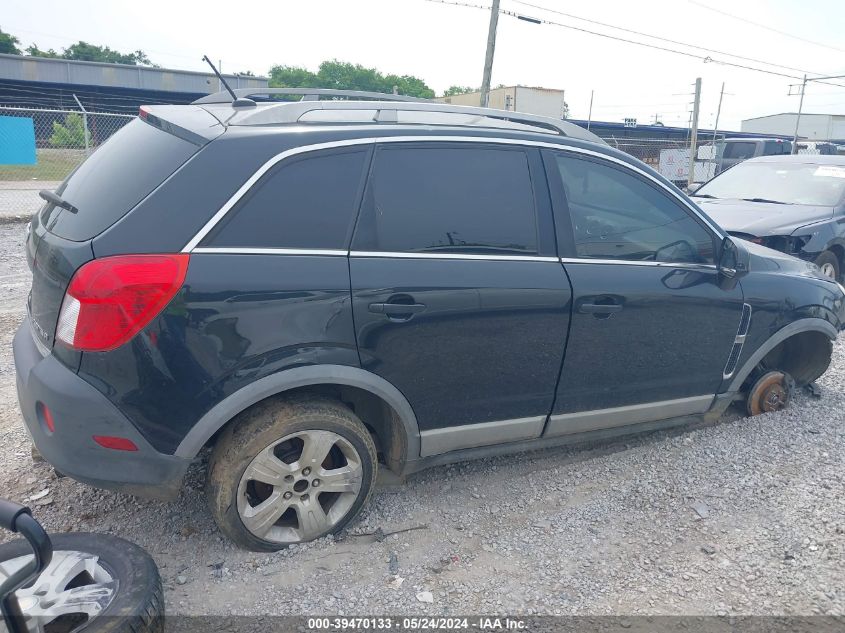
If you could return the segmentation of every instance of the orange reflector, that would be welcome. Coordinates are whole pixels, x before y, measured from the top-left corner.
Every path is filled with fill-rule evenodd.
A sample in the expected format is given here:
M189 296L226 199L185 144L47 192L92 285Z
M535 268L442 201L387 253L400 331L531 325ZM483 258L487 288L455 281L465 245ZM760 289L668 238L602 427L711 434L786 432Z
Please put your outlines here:
M134 442L126 438L109 436L93 436L93 440L102 447L115 450L132 451L138 451L138 448Z

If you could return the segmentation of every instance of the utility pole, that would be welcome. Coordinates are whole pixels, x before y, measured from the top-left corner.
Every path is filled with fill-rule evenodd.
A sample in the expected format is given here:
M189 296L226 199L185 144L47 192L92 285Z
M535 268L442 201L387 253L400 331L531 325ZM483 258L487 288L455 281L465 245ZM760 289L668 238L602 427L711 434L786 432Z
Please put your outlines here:
M718 131L718 127L720 116L721 107L724 94L725 83L723 81L721 88L719 101L717 109L716 117L714 126L712 144L713 147L710 161L711 165L715 163L716 155L716 143ZM709 178L711 176L708 174Z
M798 113L797 112L794 134L791 150L791 154L796 154L797 150L797 145L799 125L803 106L803 101L808 79L805 73L802 84L801 89Z
M845 75L828 76L824 76L808 78L805 73L801 86L799 106L798 115L797 113L795 128L792 145L792 154L797 154L797 144L800 119L802 113L803 101L806 88L808 83L814 81L823 81L833 79L838 79L845 78ZM792 95L792 87L791 85L789 94Z
M496 37L500 0L493 0L491 8L491 12L489 26L486 52L481 90L481 107L488 107L489 101L489 96Z
M690 156L688 182L688 187L690 187L694 181L694 171L696 158L698 126L700 105L701 89L701 78L697 78L695 84L695 93L691 125L690 144Z
M594 90L591 90L591 93L589 109L587 125L586 129L589 131L590 129L592 110L593 104Z

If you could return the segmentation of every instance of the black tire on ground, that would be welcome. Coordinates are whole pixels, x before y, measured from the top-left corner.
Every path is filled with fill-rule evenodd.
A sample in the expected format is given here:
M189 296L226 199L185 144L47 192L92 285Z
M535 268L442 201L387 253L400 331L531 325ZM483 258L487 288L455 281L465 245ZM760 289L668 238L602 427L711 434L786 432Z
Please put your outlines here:
M831 267L834 272L834 280L839 281L842 271L840 262L836 254L827 250L819 254L814 263L820 268L825 266Z
M239 515L237 505L238 486L246 469L258 453L279 440L294 433L309 431L330 431L339 435L351 444L360 458L362 470L361 487L357 497L343 518L319 536L340 531L357 515L368 499L377 475L377 455L373 438L358 417L342 403L325 397L301 395L290 398L280 397L268 399L243 412L231 421L217 441L209 463L207 477L207 495L213 517L221 531L239 546L252 551L274 551L285 548L295 541L287 542L272 541L259 538L245 527Z
M117 593L104 611L90 620L84 628L84 633L164 633L164 601L161 581L157 566L149 554L138 546L123 539L105 534L81 533L51 535L54 552L67 551L77 551L98 556L100 563L118 583ZM0 545L0 562L31 554L32 550L25 540L17 540Z

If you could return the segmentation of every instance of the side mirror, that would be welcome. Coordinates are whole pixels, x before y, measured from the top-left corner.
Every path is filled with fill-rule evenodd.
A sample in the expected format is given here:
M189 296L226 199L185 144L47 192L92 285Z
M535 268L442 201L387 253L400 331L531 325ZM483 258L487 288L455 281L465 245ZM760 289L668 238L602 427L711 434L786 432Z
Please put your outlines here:
M718 268L720 273L727 278L732 279L737 275L737 249L735 244L730 237L724 237L721 247Z
M688 194L692 194L696 192L704 183L692 183L686 187L686 193Z

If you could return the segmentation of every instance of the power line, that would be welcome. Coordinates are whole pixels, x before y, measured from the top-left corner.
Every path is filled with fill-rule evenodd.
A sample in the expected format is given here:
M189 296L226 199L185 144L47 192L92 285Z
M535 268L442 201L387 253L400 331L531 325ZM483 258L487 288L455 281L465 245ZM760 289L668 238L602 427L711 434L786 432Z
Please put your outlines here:
M688 2L706 10L711 11L742 22L800 41L818 46L845 53L845 49L802 37L761 24L755 21L738 16L709 6L694 0L687 0Z
M529 18L531 22L551 25L612 40L679 55L699 60L705 63L713 63L790 79L803 79L803 77L779 72L712 58L712 57L666 47L603 33L546 19ZM429 2L489 10L489 7L453 0L425 0ZM515 11L501 10L500 13L524 20L528 17ZM843 84L828 83L826 84L845 88Z
M770 66L803 73L821 75L826 74L770 62L759 59L728 52L687 43L658 36L582 17L546 7L519 0L511 0L513 3L541 10L586 22L653 39L677 45L727 56L743 60Z

